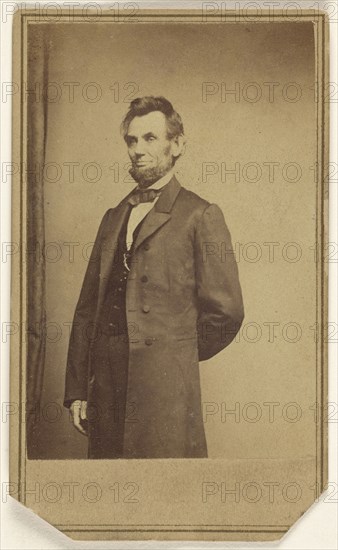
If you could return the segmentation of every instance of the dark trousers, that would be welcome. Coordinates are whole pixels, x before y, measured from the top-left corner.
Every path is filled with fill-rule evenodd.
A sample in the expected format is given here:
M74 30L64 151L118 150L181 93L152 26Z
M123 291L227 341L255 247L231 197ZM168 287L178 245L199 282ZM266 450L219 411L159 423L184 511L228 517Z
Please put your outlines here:
M102 334L93 345L91 357L92 371L94 378L91 394L88 400L87 410L89 443L88 448L88 458L104 459L109 458L119 458L123 456L123 441L126 410L126 400L128 376L128 363L129 347L126 335L117 335L111 336Z

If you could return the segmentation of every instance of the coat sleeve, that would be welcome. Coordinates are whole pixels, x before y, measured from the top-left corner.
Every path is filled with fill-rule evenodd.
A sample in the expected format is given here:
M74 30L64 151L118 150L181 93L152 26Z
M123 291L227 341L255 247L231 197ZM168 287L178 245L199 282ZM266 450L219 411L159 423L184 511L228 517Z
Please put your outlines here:
M109 209L102 219L89 260L73 320L68 350L65 386L64 406L68 408L75 399L87 400L88 364L90 343L92 334L94 329L94 320L97 304L100 274L101 243L104 226L110 211Z
M232 248L231 238L221 210L216 204L211 204L204 210L196 230L195 253L196 279L198 314L198 320L197 325L199 360L203 361L215 355L231 343L239 330L244 317L244 312L241 288L239 281L237 264Z

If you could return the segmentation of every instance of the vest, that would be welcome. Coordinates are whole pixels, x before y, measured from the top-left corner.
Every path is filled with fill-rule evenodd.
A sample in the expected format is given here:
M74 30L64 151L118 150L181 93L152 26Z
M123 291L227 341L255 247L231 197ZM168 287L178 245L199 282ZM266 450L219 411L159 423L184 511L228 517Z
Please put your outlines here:
M129 268L133 251L133 245L129 251L127 251L126 240L127 230L127 226L132 208L129 204L129 210L122 225L118 239L111 271L107 287L104 301L98 322L99 333L110 336L123 337L127 337L128 332L127 328L126 307L126 290L129 272ZM143 222L143 219L133 233L133 244Z

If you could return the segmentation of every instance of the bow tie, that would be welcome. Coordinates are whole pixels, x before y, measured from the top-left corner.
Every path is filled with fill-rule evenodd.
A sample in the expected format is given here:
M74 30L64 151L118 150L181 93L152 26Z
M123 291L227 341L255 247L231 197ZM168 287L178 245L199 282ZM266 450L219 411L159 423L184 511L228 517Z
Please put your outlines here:
M140 204L141 203L153 202L161 193L161 189L158 190L154 189L146 189L144 190L140 189L136 189L131 196L128 201L132 206L136 206Z

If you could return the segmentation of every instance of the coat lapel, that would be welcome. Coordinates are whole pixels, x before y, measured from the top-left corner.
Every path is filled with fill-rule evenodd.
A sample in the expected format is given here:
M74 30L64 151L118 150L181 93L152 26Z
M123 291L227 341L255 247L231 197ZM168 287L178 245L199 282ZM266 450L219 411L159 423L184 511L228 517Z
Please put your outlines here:
M99 309L101 305L105 294L106 286L110 275L113 262L118 243L119 235L126 215L129 209L128 200L134 190L132 190L119 204L117 207L112 210L105 229L105 233L102 240L101 247L100 279L98 302Z
M166 185L154 207L150 211L144 220L142 224L133 246L134 253L140 245L157 230L170 220L171 217L170 212L181 188L180 184L174 176L173 176L169 183Z
M113 209L107 223L104 236L102 240L100 272L100 280L98 302L98 310L100 309L105 295L106 286L109 279L118 242L119 235L129 207L128 200L134 190L134 188L120 203L115 209ZM150 236L171 218L170 212L181 188L180 184L174 176L167 185L166 185L153 209L151 209L141 226L141 228L134 244L134 251Z

